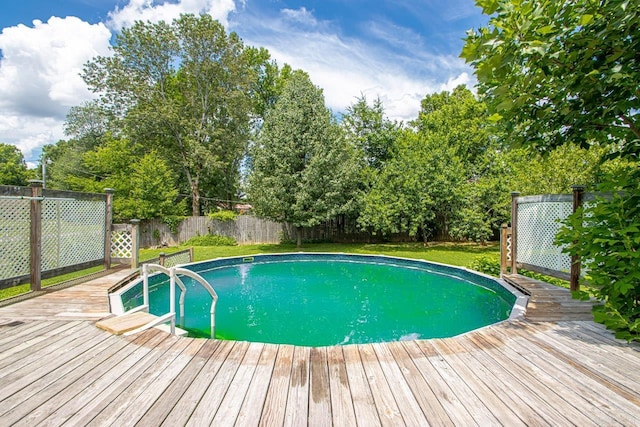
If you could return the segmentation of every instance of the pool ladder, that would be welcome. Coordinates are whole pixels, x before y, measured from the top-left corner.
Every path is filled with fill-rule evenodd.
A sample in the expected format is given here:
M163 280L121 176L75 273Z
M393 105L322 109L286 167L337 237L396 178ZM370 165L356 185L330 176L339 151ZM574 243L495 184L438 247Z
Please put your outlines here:
M199 283L208 291L212 298L210 313L211 339L215 337L215 310L218 297L216 293L209 283L198 274L190 270L178 267L164 268L166 267L156 264L143 264L142 268L143 298L143 305L137 307L128 311L127 314L139 311L149 311L149 276L151 272L162 272L170 278L170 306L169 313L158 317L142 326L134 330L129 331L124 335L130 335L170 322L170 333L175 335L176 331L176 309L175 305L176 285L180 288L180 324L184 319L184 303L186 291L186 287L178 275L188 276Z

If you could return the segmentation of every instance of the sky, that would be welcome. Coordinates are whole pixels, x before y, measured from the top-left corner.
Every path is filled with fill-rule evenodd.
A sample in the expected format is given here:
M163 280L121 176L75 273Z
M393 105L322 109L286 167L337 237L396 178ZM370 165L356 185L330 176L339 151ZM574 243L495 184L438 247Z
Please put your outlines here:
M285 63L308 72L314 84L322 88L327 106L336 114L342 113L362 95L370 102L379 97L389 118L407 121L416 118L423 98L429 94L451 89L462 83L472 89L475 83L472 69L459 57L466 31L486 25L488 19L471 0L124 0L0 0L0 142L15 145L20 148L29 166L35 166L41 156L41 147L65 138L63 127L68 109L94 97L79 75L84 64L96 56L110 55L110 44L119 30L137 21L170 21L183 13L208 13L242 38L246 45L266 48L281 66Z

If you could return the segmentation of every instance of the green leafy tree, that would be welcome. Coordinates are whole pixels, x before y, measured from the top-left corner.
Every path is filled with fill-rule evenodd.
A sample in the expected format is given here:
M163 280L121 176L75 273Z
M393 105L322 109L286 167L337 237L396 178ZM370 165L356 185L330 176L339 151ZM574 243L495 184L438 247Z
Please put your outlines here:
M461 56L473 65L479 82L478 90L488 104L494 120L504 125L511 140L547 150L570 141L586 146L594 139L603 142L608 138L618 144L637 146L640 133L638 114L640 107L638 88L640 69L637 53L640 49L640 5L637 1L621 0L600 1L574 0L569 2L498 0L476 0L484 13L491 16L488 26L468 33Z
M314 226L343 212L351 200L349 192L356 178L353 166L354 152L346 142L338 126L325 105L321 89L314 86L306 73L297 70L290 77L275 105L268 111L256 144L252 151L252 170L249 180L249 198L257 215L291 223L297 228L297 244L301 245L302 228Z
M599 188L613 192L613 197L603 198L572 216L558 238L558 243L565 244L568 253L580 256L589 270L590 282L605 303L596 319L604 322L628 339L639 339L640 311L640 281L636 275L640 268L638 257L640 250L640 217L638 213L640 134L638 119L640 100L638 85L640 78L640 64L637 53L640 49L640 6L638 2L622 0L603 1L577 0L569 2L549 2L505 0L478 0L477 4L491 17L488 26L468 34L462 56L475 67L479 84L478 89L488 104L494 121L503 126L510 141L545 151L570 142L586 147L595 143L607 146L611 156L620 156L632 166L630 173L609 175Z
M424 241L435 235L437 216L446 214L456 202L456 190L464 182L463 165L454 148L435 138L429 138L423 134L407 130L401 136L398 142L396 155L386 164L372 188L365 197L365 205L359 220L361 225L370 227L384 234L407 232L412 236L421 237Z
M246 48L236 33L226 33L223 26L208 15L183 15L171 24L160 22L155 24L138 22L116 36L112 56L96 58L86 65L83 77L92 90L100 94L103 108L116 118L122 118L128 137L147 147L163 147L158 153L169 161L186 181L191 197L193 215L200 215L202 188L215 189L216 193L207 195L229 200L235 198L238 188L240 162L244 155L248 139L251 114L256 104L251 96L255 91L260 61L266 61L267 54Z
M16 146L0 143L0 185L26 186L29 175L22 153Z
M125 139L109 138L103 145L94 150L86 152L82 157L81 170L85 173L68 176L68 183L74 190L90 192L103 192L105 187L115 189L113 204L114 218L118 221L133 219L149 219L184 214L185 208L184 202L180 200L175 175L164 160L153 150L148 153L143 153L142 147Z
M363 94L355 103L348 107L346 113L343 117L341 123L349 140L360 152L366 166L377 171L381 170L385 163L392 157L394 148L401 126L385 117L383 104L380 99L376 98L371 106L367 102L366 98Z

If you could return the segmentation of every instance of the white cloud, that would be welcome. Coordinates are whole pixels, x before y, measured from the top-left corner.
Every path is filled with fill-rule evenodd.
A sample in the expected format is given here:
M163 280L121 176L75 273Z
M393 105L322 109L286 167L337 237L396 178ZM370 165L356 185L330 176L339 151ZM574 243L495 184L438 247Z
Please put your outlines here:
M420 108L420 101L428 94L469 82L469 69L462 60L451 55L439 55L431 53L424 47L419 35L412 31L392 26L386 22L368 23L368 33L375 40L369 41L344 37L327 22L318 25L317 21L307 9L302 8L296 11L284 9L279 17L256 18L237 26L236 31L240 32L247 44L265 47L281 65L285 63L308 72L313 82L323 89L327 105L336 113L343 112L363 93L370 100L379 97L383 103L387 115L394 120L414 120Z
M0 134L3 142L17 145L28 159L32 156L32 152L45 143L50 143L52 137L58 138L62 136L61 127L69 108L93 97L79 75L85 62L97 55L107 55L111 32L102 24L91 25L75 17L60 18L52 17L45 23L35 20L32 27L21 25L5 28L0 35L0 48L3 54L0 64Z
M157 4L152 0L130 0L128 4L109 13L108 25L115 30L118 31L125 27L132 25L136 20L156 22L162 21L169 22L183 14L189 13L196 14L202 13L211 15L215 19L219 20L226 28L229 13L235 10L235 0L180 0L172 3L167 1Z
M0 47L2 54L0 61L0 142L16 145L27 159L33 159L39 156L39 150L44 144L53 143L64 137L62 129L68 109L94 97L79 75L84 64L97 55L108 55L112 34L109 28L119 30L137 20L171 21L182 13L207 13L226 25L228 14L236 9L234 0L181 0L172 3L168 1L158 4L152 0L130 0L126 5L111 12L107 24L101 23L92 25L75 17L52 17L45 23L35 20L31 26L20 25L4 28L0 34Z

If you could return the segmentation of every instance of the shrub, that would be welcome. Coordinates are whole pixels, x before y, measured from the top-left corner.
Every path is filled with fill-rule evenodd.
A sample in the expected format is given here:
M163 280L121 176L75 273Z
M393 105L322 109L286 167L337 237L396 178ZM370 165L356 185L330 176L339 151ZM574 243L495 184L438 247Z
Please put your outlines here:
M225 221L232 221L236 219L237 215L235 212L228 210L220 210L222 211L211 212L207 214L208 218L212 220Z
M500 275L500 262L499 258L492 256L485 255L475 258L470 265L469 268L492 276L499 277Z
M498 257L485 255L475 258L468 268L496 277L500 277L500 262ZM528 277L561 287L566 288L568 287L568 282L549 276L523 269L519 269L518 273L524 276Z
M611 191L611 196L599 198L595 203L589 203L584 209L580 209L566 220L557 238L557 243L566 245L565 250L568 254L580 256L583 266L589 270L589 281L596 297L604 302L603 306L594 307L594 319L616 332L616 337L628 340L640 341L640 168L633 173L617 177L616 185L600 188L605 191Z
M203 236L196 236L190 239L183 244L186 246L233 246L237 245L236 240L232 237L216 235L207 235Z

